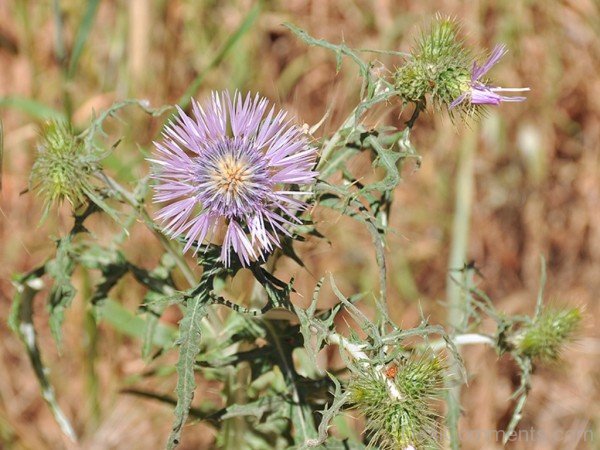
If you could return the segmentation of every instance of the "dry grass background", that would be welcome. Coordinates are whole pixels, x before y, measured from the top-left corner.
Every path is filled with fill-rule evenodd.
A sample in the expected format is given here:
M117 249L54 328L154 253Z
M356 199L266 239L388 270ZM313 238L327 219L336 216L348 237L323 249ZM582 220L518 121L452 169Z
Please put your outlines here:
M600 156L600 6L596 0L428 1L361 0L265 0L255 23L218 66L208 71L197 95L202 96L211 89L234 88L258 90L289 108L303 122L316 123L331 106L332 114L324 128L333 130L357 97L357 75L348 64L336 75L332 55L300 44L280 23L290 21L317 36L358 47L407 49L417 30L438 12L460 18L469 44L488 48L501 40L511 51L493 75L504 85L532 87L527 103L494 109L473 131L453 127L449 119L429 114L417 125L413 141L424 158L420 171L408 171L397 193L389 245L391 309L398 322L410 327L417 323L419 303L434 322L443 322L447 259L452 221L457 155L469 132L476 133L475 192L469 252L485 276L479 283L503 311L531 313L539 281L539 255L545 255L548 262L547 297L555 303L586 306L584 334L556 367L537 367L521 429L569 433L562 439L512 442L509 449L600 449ZM154 106L176 102L196 75L205 68L253 5L253 1L119 0L101 1L95 24L74 78L65 83L54 53L54 26L51 1L1 0L0 11L0 96L25 96L60 110L65 88L73 98L75 123L84 127L93 112L125 97L148 98ZM79 297L66 319L64 352L58 356L52 345L41 302L36 317L58 398L83 440L77 445L70 444L60 433L42 399L22 346L0 320L0 449L160 449L171 423L171 407L118 393L144 370L138 343L101 324L96 348L85 331L85 302ZM2 103L1 110L5 133L3 188L0 197L0 316L6 318L12 294L10 276L39 264L53 247L50 238L69 227L66 210L39 226L40 202L31 195L21 195L32 163L40 120ZM326 269L333 271L344 293L372 289L376 279L373 256L366 233L335 217L322 217L320 227L333 242L304 245L301 250L311 274L306 274L290 263L281 270L299 276L299 292L308 293ZM464 414L460 429L498 429L506 425L512 406L509 396L517 381L515 367L486 348L469 348L465 354L471 380L463 395ZM148 148L162 121L131 110L121 116L125 124L115 124L111 136L124 138L116 156L107 162L108 170L125 180L132 180L146 171L137 147ZM155 260L150 237L141 231L128 246L132 259L145 266ZM201 425L187 428L182 449L211 448L212 431ZM63 0L66 40L71 43L83 9L79 0ZM133 311L141 293L121 284L115 297ZM491 439L465 442L465 449L496 449ZM406 120L398 110L368 119L374 122ZM173 377L152 387L168 394L173 389ZM101 224L95 224L97 234L112 231ZM238 289L241 301L245 295L243 279ZM217 394L210 386L200 396ZM366 162L356 161L358 171Z

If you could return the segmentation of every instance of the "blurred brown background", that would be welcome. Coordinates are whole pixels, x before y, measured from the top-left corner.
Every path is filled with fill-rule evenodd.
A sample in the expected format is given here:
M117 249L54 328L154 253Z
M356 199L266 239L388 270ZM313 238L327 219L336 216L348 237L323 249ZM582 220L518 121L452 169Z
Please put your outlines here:
M526 103L502 105L469 130L429 111L416 125L413 142L423 157L421 170L407 171L395 199L388 245L391 308L397 321L407 327L417 325L419 304L434 323L443 323L458 151L474 132L476 139L474 200L468 254L484 275L478 285L507 313L532 313L539 284L539 258L544 254L548 264L547 299L557 305L584 305L586 313L584 336L565 353L561 365L535 368L532 391L520 428L563 437L509 443L513 449L600 449L600 302L600 21L600 4L593 0L516 0L512 1L276 0L262 2L257 18L216 67L208 66L254 5L251 1L134 0L102 1L76 73L67 81L57 60L52 1L0 0L0 7L0 97L26 97L61 111L65 89L72 98L75 124L84 128L93 114L126 97L148 98L153 106L176 102L199 72L207 71L197 95L201 97L211 89L237 88L258 91L285 105L302 122L314 124L331 108L324 132L335 130L357 99L359 77L349 62L336 75L333 54L305 46L280 25L287 20L317 36L356 47L407 50L418 32L437 12L460 19L467 42L480 50L504 41L511 51L491 74L503 86L532 88ZM60 403L82 437L78 446L64 439L42 400L31 368L18 339L0 321L0 449L161 449L170 428L172 407L118 393L144 370L139 344L102 323L94 355L85 331L85 303L79 296L65 321L65 347L60 357L53 348L41 299L36 316L47 361ZM22 195L34 156L41 112L20 109L4 99L0 105L5 136L3 187L0 197L0 317L7 317L12 295L11 276L42 263L54 246L50 238L69 228L67 208L40 225L41 203L31 194ZM310 275L287 261L284 271L299 275L298 291L308 299L317 278L332 270L342 291L347 294L376 288L376 268L367 233L342 219L323 216L318 226L332 241L301 246ZM472 347L465 352L471 382L463 393L462 430L495 430L506 426L513 404L509 398L518 381L516 367L487 348ZM163 119L151 119L136 110L122 113L123 124L115 122L108 142L123 138L117 154L106 162L107 170L129 183L147 171L140 148L149 149ZM127 244L130 258L144 266L156 260L151 239L141 228ZM84 9L81 1L63 0L65 42L72 43ZM182 449L210 448L213 432L201 425L187 428ZM370 124L399 123L407 118L398 105L369 117ZM133 312L140 300L141 291L120 285L115 296ZM465 441L465 449L497 449L494 439ZM172 393L174 378L153 386L162 392ZM391 67L400 61L380 59ZM99 223L97 233L111 232ZM366 160L353 163L366 170Z

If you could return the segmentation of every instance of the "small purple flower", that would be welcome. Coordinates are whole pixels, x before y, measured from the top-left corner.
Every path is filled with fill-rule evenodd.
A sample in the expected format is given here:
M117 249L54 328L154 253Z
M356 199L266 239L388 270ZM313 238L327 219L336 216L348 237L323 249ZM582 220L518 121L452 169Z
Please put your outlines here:
M163 142L155 144L158 152L156 158L151 160L155 165L152 177L158 181L155 187L154 202L170 202L158 212L157 219L162 221L166 234L173 238L180 236L186 239L185 252L196 242L211 241L219 229L225 229L220 259L227 267L231 264L230 252L233 248L243 265L262 258L280 245L279 234L290 235L289 226L301 222L295 214L307 206L297 197L311 194L306 191L293 190L293 186L312 184L317 174L313 169L316 157L316 149L310 145L301 128L286 119L286 112L268 108L268 100L257 95L253 98L248 94L244 100L238 91L231 97L228 92L213 93L209 101L202 105L192 99L193 114L191 118L178 107L178 117L165 129Z
M496 46L487 61L481 67L474 61L468 90L464 92L449 105L451 109L457 106L463 102L468 98L471 104L499 105L502 101L509 102L518 102L525 101L527 97L517 96L506 96L499 93L505 92L522 92L529 91L529 88L509 88L493 87L485 84L479 80L507 53L506 47L500 44Z

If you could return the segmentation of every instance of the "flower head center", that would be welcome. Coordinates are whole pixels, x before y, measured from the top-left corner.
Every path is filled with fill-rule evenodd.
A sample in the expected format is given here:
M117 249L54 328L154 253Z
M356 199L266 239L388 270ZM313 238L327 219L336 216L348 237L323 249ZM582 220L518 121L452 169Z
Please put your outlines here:
M272 187L262 152L250 142L227 138L222 141L214 143L206 157L197 159L198 198L205 207L219 214L229 217L242 217L256 212L257 209L262 207L266 196Z
M210 177L223 193L237 194L240 190L244 188L244 184L251 178L252 173L246 162L243 158L236 158L232 155L225 155L216 165Z

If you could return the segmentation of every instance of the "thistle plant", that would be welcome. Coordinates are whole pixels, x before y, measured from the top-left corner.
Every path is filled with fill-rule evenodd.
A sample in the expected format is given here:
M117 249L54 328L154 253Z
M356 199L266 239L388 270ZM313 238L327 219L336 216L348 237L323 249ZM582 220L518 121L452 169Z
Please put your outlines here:
M507 101L524 101L523 97L507 97L483 78L506 51L498 46L482 67L476 63L460 37L460 29L452 19L437 19L396 71L375 71L363 52L313 37L292 25L286 25L302 42L332 51L339 65L345 57L357 65L362 81L359 101L337 130L315 139L319 124L306 128L259 94L219 92L191 101L191 110L178 107L152 148L143 153L151 165L150 174L131 187L122 185L101 167L100 161L118 147L107 145L102 125L124 107L135 106L156 117L171 109L155 108L140 100L124 100L98 116L77 135L70 124L53 123L43 131L41 149L32 170L31 186L45 196L47 208L64 199L72 205L73 228L56 241L56 251L45 263L14 279L16 290L10 323L27 348L46 401L66 434L76 440L74 429L59 406L39 348L33 320L33 300L50 281L48 307L52 331L60 346L64 313L75 297L77 267L89 274L93 285L89 300L93 323L105 322L142 339L142 354L155 378L174 372L163 354L178 348L176 399L168 392L147 391L135 385L126 386L125 392L175 404L173 426L165 447L176 448L190 416L215 428L220 448L349 448L418 449L444 446L448 430L451 448L459 448L455 422L444 423L449 410L442 403L448 385L463 383L468 369L463 364L458 347L481 343L513 357L521 370L521 385L515 394L517 402L507 435L514 431L522 415L535 364L554 359L579 330L580 310L546 310L541 289L534 317L507 316L472 282L473 268L466 264L457 282L464 293L465 323L455 329L431 322L424 314L416 328L405 329L392 320L388 307L386 252L389 212L407 160L422 161L411 141L411 132L430 98L440 114L475 111ZM293 279L280 279L277 270L282 257L305 265L295 249L298 241L324 239L312 213L319 210L331 210L354 220L368 230L374 247L379 286L376 292L341 292L332 276L318 280L306 309L291 299L296 287ZM134 223L143 223L155 238L153 244L164 253L157 264L149 269L133 263L123 245ZM391 106L399 102L413 109L412 117L403 125L383 124L369 127L368 114L376 106ZM146 290L136 317L110 297L117 284L136 282ZM90 215L109 216L123 231L104 243L86 229ZM248 305L238 302L232 292L233 279L243 271L255 282ZM355 158L367 153L377 178L368 182L348 170ZM330 345L337 348L345 367L335 371L319 364L317 354ZM200 377L219 383L222 403L206 402L195 383ZM356 433L332 433L332 428L352 415L361 417L365 426ZM158 321L167 307L177 307L182 315L177 329ZM330 308L320 308L321 286L327 282L338 301ZM497 327L491 334L478 329L484 317L491 318ZM135 319L142 322L143 332L122 326ZM147 198L152 190L159 210L152 214ZM367 302L378 312L371 320L362 309ZM338 318L351 325L352 332L341 332ZM451 359L460 370L451 373L446 362ZM199 277L189 264L191 259L199 269Z

